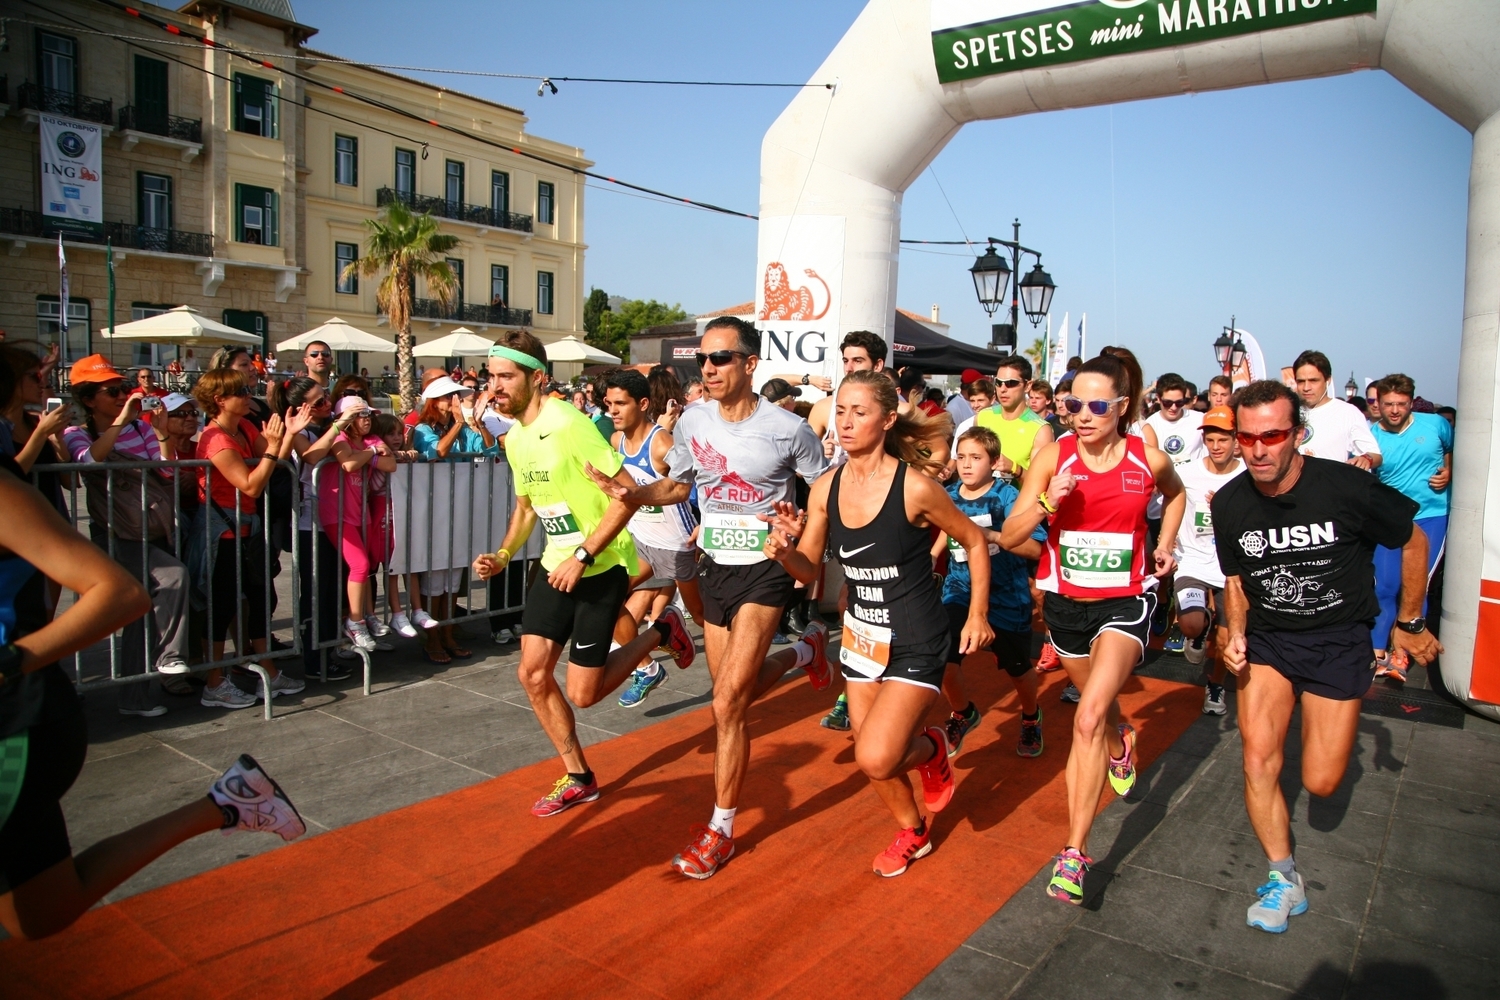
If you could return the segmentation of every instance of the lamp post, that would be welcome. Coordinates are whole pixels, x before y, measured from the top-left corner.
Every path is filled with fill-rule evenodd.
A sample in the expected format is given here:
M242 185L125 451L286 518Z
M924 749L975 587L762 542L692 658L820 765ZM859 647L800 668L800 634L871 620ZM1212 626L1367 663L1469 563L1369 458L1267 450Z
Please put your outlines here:
M1220 336L1212 343L1215 357L1225 376L1232 378L1232 374L1242 363L1247 352L1246 346L1238 336L1235 329L1235 317L1232 316L1231 324L1223 329Z
M1034 326L1038 325L1048 312L1056 286L1048 273L1041 266L1041 252L1023 246L1019 241L1020 222L1017 218L1013 223L1013 241L987 237L987 248L970 269L979 303L991 318L1004 303L1005 292L1013 273L1019 273L1022 254L1030 254L1037 260L1033 269L1015 282L1011 298L1009 333L1015 339L1022 308ZM1009 261L996 250L997 246L1010 249Z
M1353 402L1356 397L1360 395L1360 388L1355 378L1353 371L1351 371L1351 375L1349 380L1345 385L1346 401Z

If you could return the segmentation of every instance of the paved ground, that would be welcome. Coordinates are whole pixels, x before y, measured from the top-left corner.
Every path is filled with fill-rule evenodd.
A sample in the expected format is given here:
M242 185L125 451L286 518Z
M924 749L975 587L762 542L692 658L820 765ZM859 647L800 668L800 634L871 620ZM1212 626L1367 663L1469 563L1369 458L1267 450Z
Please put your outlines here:
M1500 726L1469 715L1460 729L1368 715L1362 718L1356 755L1343 786L1327 800L1312 799L1302 790L1294 768L1300 755L1294 730L1282 786L1292 808L1295 857L1308 885L1310 908L1279 937L1246 927L1244 914L1267 870L1243 807L1239 735L1229 719L1203 718L1145 773L1133 794L1107 808L1096 825L1092 853L1097 860L1080 908L1044 896L1050 865L911 993L912 997L1158 998L1162 996L1368 998L1390 996L1406 1000L1500 996L1500 866Z

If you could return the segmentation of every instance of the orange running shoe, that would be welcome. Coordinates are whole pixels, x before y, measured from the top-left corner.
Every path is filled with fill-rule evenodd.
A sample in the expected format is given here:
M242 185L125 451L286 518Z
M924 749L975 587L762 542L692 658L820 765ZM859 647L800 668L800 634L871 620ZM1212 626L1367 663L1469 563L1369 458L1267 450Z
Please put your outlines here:
M827 648L828 630L826 625L820 621L809 623L798 641L810 645L812 653L812 661L804 668L814 690L819 691L827 689L831 682L831 670L827 656Z
M725 836L709 825L694 826L693 833L694 838L691 844L672 859L671 866L678 872L693 879L702 880L710 877L734 855L733 839Z
M1039 674L1052 672L1061 668L1061 661L1056 649L1050 641L1045 641L1042 647L1038 661L1035 668Z
M873 869L875 873L884 877L894 877L904 873L911 861L924 857L932 851L931 834L931 822L920 836L911 828L902 829L893 843L881 854L874 859Z
M935 743L936 751L932 758L916 767L921 777L925 805L930 813L938 813L950 802L954 792L954 779L948 759L946 735L940 727L929 727L923 732Z

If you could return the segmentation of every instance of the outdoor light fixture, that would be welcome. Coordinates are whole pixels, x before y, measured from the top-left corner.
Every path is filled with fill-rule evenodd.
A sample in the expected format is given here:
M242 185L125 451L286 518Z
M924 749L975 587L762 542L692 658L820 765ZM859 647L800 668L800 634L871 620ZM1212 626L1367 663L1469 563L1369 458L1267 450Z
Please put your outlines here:
M1003 303L1004 295L1011 273L1011 268L1003 258L997 254L995 247L990 245L983 256L978 257L970 270L979 302L988 315L992 316Z
M556 96L558 89L550 78L543 78L540 82L537 91L537 96L540 97L544 95L544 90L550 88L551 93Z
M1231 349L1231 354L1230 358L1231 366L1231 371L1237 370L1243 362L1248 352L1243 340L1236 337L1235 341Z
M1227 373L1232 370L1231 361L1231 353L1234 343L1227 329L1213 342L1214 355L1220 368Z
M1345 387L1346 400L1352 401L1356 396L1360 395L1360 389L1352 370L1351 375Z
M1033 270L1020 280L1018 288L1026 314L1034 326L1038 325L1050 309L1050 305L1056 286L1048 273L1043 270L1039 260Z
M1248 352L1243 340L1237 336L1235 327L1236 319L1232 316L1230 325L1223 329L1220 336L1212 343L1216 361L1226 376L1230 376L1243 362Z

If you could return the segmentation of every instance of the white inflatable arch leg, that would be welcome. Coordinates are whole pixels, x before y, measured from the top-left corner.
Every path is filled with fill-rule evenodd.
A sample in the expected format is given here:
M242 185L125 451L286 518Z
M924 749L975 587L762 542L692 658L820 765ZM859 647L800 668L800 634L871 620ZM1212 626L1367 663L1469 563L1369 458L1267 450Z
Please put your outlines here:
M1500 685L1500 510L1487 517L1484 500L1500 461L1500 437L1494 433L1500 303L1500 15L1493 0L1379 0L1375 15L1364 14L943 84L938 81L932 41L933 5L983 21L1004 13L1046 7L1027 0L871 0L811 80L838 82L837 90L809 89L799 93L766 134L762 147L757 299L768 370L818 370L838 376L832 345L848 330L871 329L890 340L896 299L902 194L965 122L1374 69L1384 69L1474 134L1454 479L1443 624L1443 676L1450 691L1477 709L1500 719ZM1148 0L1107 0L1130 15L1165 16L1174 4ZM1268 1L1277 10L1284 0L1227 0L1265 19ZM1221 0L1202 0L1202 9L1227 7ZM1302 8L1315 9L1321 0L1301 0ZM1182 0L1183 10L1199 7L1198 0ZM1330 9L1352 0L1322 0Z

